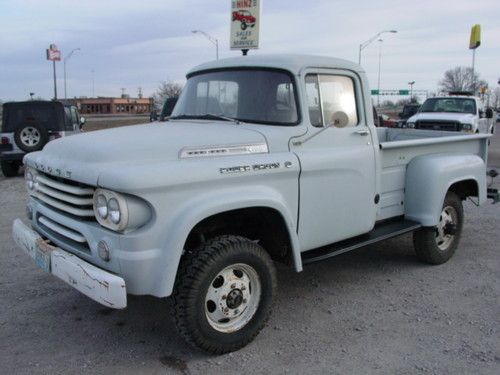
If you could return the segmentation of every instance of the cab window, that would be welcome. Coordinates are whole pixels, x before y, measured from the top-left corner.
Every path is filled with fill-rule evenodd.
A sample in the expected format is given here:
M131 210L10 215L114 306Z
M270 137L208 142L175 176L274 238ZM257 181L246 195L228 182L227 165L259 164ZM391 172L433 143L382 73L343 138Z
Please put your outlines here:
M358 124L358 116L356 108L356 102L354 84L353 79L346 76L321 74L317 75L306 75L306 93L308 101L310 118L312 126L328 126L331 122L335 112L340 111L346 113L348 120L347 126L354 126Z

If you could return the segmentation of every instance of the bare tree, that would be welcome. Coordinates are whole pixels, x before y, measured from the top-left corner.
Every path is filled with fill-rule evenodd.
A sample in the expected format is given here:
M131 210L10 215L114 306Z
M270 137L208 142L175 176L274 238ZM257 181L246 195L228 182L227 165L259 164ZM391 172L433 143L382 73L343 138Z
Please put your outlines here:
M473 73L471 68L462 66L458 66L454 68L446 71L442 80L440 80L439 85L441 90L449 92L452 91L468 91L476 93L481 86L487 86L487 82L479 79L479 74L475 72Z
M156 108L162 108L164 103L167 98L175 97L179 96L182 90L182 85L174 82L161 81L159 86L156 92L153 96Z

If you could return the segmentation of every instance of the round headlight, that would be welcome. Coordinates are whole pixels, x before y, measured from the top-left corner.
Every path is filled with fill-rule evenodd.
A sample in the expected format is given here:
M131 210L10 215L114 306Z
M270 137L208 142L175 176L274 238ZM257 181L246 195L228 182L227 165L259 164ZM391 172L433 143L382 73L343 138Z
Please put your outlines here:
M121 212L119 204L117 199L113 198L111 198L108 202L107 206L110 219L112 223L117 224L120 222L121 218Z
M106 219L108 215L108 203L105 196L103 194L99 194L96 199L96 207L98 215L103 219Z
M466 130L470 130L472 129L472 125L468 124L463 124L463 129Z
M412 122L408 122L407 125L408 128L415 128L415 123Z
M35 185L35 181L33 173L29 170L26 170L25 177L27 189L32 191L34 189Z

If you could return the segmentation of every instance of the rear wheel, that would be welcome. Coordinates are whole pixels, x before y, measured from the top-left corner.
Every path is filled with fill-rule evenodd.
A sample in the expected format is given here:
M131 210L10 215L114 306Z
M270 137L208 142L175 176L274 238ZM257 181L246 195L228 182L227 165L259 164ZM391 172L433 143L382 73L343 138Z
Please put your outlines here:
M21 164L19 161L1 161L1 168L3 173L5 177L15 177L18 175Z
M413 237L414 246L417 256L423 261L430 264L442 264L449 260L455 252L459 242L463 225L463 209L462 202L458 196L452 192L448 192L446 196L440 216L438 225L434 227L428 227L422 228L414 232Z
M276 273L273 262L267 252L255 242L239 236L220 236L206 243L202 249L186 254L181 262L174 295L174 313L176 324L180 333L188 343L211 353L220 354L237 350L250 343L263 327L270 316L272 301L276 287Z

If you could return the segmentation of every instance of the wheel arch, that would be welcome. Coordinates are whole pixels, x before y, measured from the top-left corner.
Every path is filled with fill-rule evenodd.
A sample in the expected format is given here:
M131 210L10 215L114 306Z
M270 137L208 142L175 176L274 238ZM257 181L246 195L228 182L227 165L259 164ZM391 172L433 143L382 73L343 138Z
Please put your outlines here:
M478 204L484 203L486 199L486 166L482 158L476 155L450 154L432 154L414 158L408 165L406 176L405 203L405 214L406 218L417 221L424 226L433 226L437 225L442 206L446 195L450 190L455 193L463 200L470 196L478 197Z
M168 255L164 260L165 267L157 295L167 296L172 293L180 261L186 245L196 247L196 238L199 234L201 229L211 228L211 225L219 223L231 218L243 216L246 220L257 217L263 217L265 222L270 222L273 228L277 228L282 234L280 238L284 239L286 230L286 243L288 247L288 256L294 268L299 273L302 269L302 263L300 255L300 249L296 229L296 216L292 214L283 197L275 190L270 188L253 186L247 188L235 189L230 192L219 191L203 194L183 204L183 208L170 219L171 224L164 234L163 246ZM223 227L214 225L211 234L221 234ZM224 233L229 234L242 235L241 231L237 233ZM265 238L266 244L270 243L269 238ZM277 253L269 253L276 258Z

